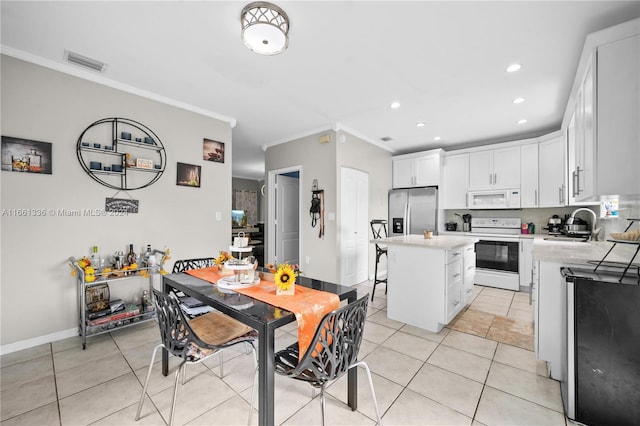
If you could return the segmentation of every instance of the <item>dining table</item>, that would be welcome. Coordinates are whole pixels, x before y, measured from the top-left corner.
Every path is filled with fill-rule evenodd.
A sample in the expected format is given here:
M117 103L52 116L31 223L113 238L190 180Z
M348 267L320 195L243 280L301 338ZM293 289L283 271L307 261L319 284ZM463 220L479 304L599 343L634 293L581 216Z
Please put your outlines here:
M195 276L182 272L164 275L162 279L163 292L167 293L174 290L195 298L208 305L255 329L258 333L258 417L260 426L274 426L275 400L274 396L275 386L275 332L278 328L297 320L293 313L256 299L216 285ZM299 275L295 284L318 290L333 293L342 301L350 303L357 301L357 288L332 283ZM352 410L357 410L357 369L353 368L348 370L347 391L347 403ZM168 352L163 348L162 355L162 373L165 377L168 373Z

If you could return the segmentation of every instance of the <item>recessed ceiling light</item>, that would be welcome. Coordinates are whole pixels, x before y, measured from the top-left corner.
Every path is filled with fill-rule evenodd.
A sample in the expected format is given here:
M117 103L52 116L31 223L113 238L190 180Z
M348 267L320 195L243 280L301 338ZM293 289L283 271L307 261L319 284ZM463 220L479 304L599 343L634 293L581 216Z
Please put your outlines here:
M395 101L391 103L390 106L392 109L396 109L400 107L400 103L397 101Z
M442 139L441 138L440 136L436 136L435 138L434 136L434 141L438 141Z
M526 100L522 97L518 97L513 100L514 105L515 104L519 104L525 101Z
M423 122L418 122L416 125L416 127L424 127L425 125L425 123Z
M509 65L506 69L506 71L510 73L513 72L518 71L521 67L521 65L516 63Z
M521 119L517 121L517 124L523 124L527 123L527 120L525 119Z

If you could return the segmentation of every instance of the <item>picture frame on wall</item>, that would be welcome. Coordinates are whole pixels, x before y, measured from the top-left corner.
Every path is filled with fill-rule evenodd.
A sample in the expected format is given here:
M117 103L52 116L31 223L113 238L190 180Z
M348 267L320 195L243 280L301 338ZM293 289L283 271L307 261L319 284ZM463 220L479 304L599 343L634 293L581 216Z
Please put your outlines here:
M52 144L47 142L38 141L6 136L3 135L1 139L1 170L6 171L42 174L52 174Z
M177 177L176 184L179 186L197 187L198 188L200 187L201 175L201 166L184 163L177 162Z
M209 161L224 163L225 145L224 143L204 138L203 143L203 159Z

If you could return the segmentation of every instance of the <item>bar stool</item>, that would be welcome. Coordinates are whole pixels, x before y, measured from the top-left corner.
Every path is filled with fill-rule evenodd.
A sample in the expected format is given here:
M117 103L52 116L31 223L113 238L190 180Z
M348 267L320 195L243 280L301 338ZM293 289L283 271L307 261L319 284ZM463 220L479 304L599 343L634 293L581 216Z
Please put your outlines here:
M373 301L375 290L376 285L380 283L384 283L388 285L386 275L384 279L378 279L378 266L381 256L383 255L387 256L387 249L386 245L381 245L375 242L376 252L376 260L374 274L374 281L373 288L371 296L371 300ZM370 224L374 240L375 239L387 238L387 220L371 220ZM385 295L387 292L387 287L385 287Z

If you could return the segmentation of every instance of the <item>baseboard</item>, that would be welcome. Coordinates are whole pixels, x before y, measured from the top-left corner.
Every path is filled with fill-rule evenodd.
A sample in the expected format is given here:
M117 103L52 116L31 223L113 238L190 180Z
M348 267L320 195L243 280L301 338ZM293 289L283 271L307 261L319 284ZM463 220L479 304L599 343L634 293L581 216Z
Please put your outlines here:
M78 336L78 328L77 327L70 329L46 335L24 340L0 346L0 355L3 355L22 350L27 349L48 343L69 338L71 337Z

